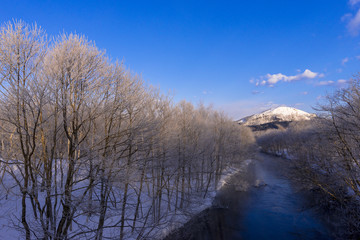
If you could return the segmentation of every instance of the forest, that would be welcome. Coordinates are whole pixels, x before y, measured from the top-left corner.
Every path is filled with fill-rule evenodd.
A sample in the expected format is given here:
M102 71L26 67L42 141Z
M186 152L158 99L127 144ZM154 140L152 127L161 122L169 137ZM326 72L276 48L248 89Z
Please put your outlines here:
M236 124L224 114L202 104L197 106L185 101L174 104L170 96L161 95L160 90L149 85L137 74L126 68L122 62L113 60L84 36L64 33L54 37L48 37L43 29L35 24L30 25L22 21L12 21L2 25L0 31L0 147L1 195L0 204L3 215L0 220L3 229L7 229L9 235L12 231L22 239L146 239L161 238L172 224L183 221L177 216L190 217L192 207L202 206L204 200L215 191L224 170L228 165L238 163L247 158L252 151L255 140L250 130Z

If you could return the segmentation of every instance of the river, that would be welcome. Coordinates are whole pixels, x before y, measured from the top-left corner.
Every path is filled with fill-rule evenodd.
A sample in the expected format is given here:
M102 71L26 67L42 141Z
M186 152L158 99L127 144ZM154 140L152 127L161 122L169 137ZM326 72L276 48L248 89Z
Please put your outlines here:
M233 176L229 182L219 192L214 202L214 206L206 210L199 214L177 231L167 237L166 239L196 239L203 240L222 239L226 240L231 239L242 239L246 240L259 239L314 239L318 240L325 239L331 239L329 231L324 224L320 221L321 217L311 209L305 208L305 200L302 194L295 191L291 181L286 176L286 160L279 158L263 154L257 154L246 171Z

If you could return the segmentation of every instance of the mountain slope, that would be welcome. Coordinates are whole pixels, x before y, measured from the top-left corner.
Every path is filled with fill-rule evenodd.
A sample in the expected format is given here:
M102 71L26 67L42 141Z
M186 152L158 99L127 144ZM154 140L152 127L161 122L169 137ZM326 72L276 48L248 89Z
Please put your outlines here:
M257 126L267 124L284 123L281 125L288 125L289 121L290 122L294 121L309 120L317 116L315 114L311 114L295 108L282 106L274 109L265 111L261 113L246 117L241 119L237 121L239 124L243 124L247 126Z

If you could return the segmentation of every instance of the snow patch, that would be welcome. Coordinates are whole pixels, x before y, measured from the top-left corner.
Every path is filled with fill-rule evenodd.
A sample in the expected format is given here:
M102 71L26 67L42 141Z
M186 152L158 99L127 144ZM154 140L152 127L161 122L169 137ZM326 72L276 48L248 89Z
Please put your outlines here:
M315 114L311 114L301 110L295 108L283 106L277 108L268 110L263 112L259 114L257 114L241 119L237 122L240 124L251 125L259 125L271 122L278 121L294 121L309 120L317 116Z
M233 175L243 171L246 170L247 166L253 161L250 159L246 160L239 166L241 167L228 166L223 172L222 176L216 189L219 190L224 186L229 183L230 179Z

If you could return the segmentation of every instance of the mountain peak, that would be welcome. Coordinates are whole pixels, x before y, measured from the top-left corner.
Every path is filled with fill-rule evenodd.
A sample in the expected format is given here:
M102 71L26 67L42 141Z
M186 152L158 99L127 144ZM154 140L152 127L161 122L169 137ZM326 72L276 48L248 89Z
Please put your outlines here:
M282 106L281 106L274 109L270 109L265 111L261 113L252 115L239 120L238 122L239 124L243 124L248 126L255 125L260 125L269 123L274 122L289 122L294 121L309 120L317 116L315 114L311 114L301 110L292 107Z

